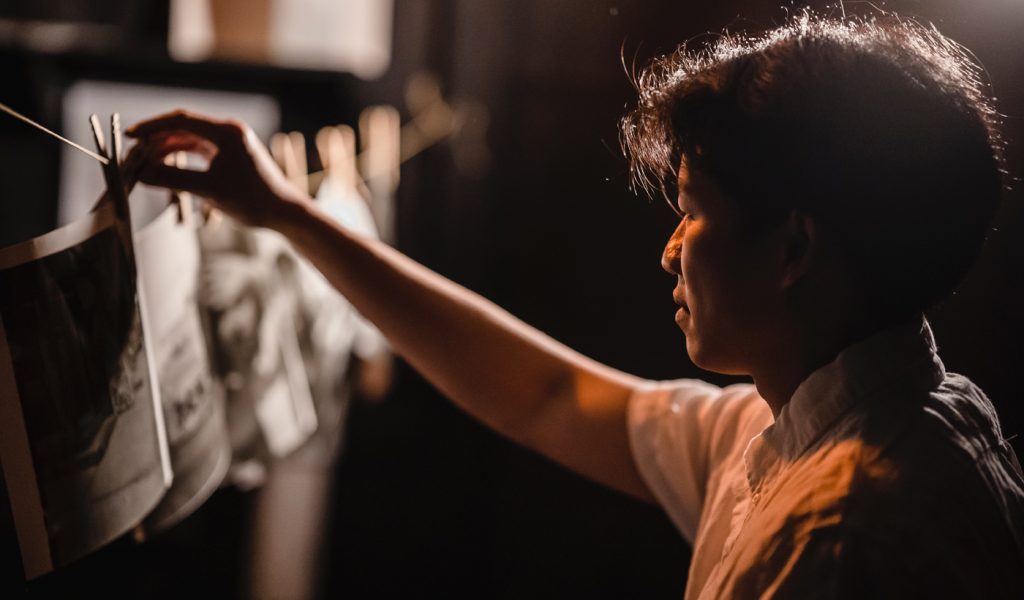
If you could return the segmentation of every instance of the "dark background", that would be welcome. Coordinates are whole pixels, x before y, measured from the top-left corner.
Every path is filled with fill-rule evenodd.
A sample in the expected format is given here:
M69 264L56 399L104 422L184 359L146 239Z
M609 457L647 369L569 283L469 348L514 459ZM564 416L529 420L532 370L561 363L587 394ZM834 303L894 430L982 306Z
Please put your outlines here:
M635 98L623 65L671 50L683 39L699 44L709 31L769 28L787 15L778 3L739 0L718 2L553 0L396 0L393 67L383 79L368 83L337 75L227 66L181 68L164 64L161 2L121 2L132 10L98 13L90 18L117 24L124 35L113 46L42 57L11 46L0 58L6 76L0 98L51 126L59 125L59 90L82 73L131 80L227 81L232 88L268 91L283 99L284 127L312 134L323 124L352 119L359 107L380 101L403 107L402 89L409 75L426 69L440 77L446 98L473 98L488 107L489 169L460 169L458 140L436 147L404 166L399 194L398 246L417 259L494 300L531 324L600 361L646 377L725 379L698 372L687 360L682 337L673 323L672 279L659 268L660 250L676 222L662 201L639 198L629 191L625 163L618 148L616 121ZM380 404L355 403L338 472L331 546L324 556L328 597L500 597L680 598L685 584L689 549L660 511L589 483L494 436L452 407L403 366L391 398ZM1007 437L1024 432L1024 411L1016 378L1024 363L1022 184L1013 180L983 258L957 294L930 315L947 369L966 374L986 390L998 408ZM31 596L92 586L117 595L238 594L239 549L246 539L238 516L251 500L243 493L222 490L204 509L156 543L137 548L125 540L28 589ZM930 22L972 50L987 70L1006 121L1010 175L1024 175L1024 5L1014 0L907 0L879 5ZM59 153L53 142L9 119L1 119L0 135L0 239L45 229L54 212ZM39 9L27 2L2 17ZM847 11L870 12L866 3L847 3ZM1021 455L1024 439L1011 440Z

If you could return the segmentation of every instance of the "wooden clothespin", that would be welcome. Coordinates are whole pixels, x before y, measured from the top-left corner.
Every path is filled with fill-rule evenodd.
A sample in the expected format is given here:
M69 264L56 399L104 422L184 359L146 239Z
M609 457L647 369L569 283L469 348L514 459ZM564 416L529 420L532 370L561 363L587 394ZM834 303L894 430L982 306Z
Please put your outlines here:
M394 194L399 184L401 157L401 126L399 113L395 108L388 106L377 106L366 109L360 116L359 123L362 150L360 157L360 166L368 188L370 208L383 240L390 243L394 241Z
M123 141L121 135L120 118L118 113L113 113L111 117L110 130L110 142L108 146L104 137L98 116L94 114L90 116L89 121L97 148L100 154L106 158L107 162L101 166L107 187L107 194L113 203L117 217L117 229L131 266L133 278L135 274L135 267L130 210L127 193L121 168L121 152Z
M270 138L268 147L272 156L277 164L287 175L288 161L285 156L290 150L290 142L286 133L282 132L276 132Z
M359 120L359 127L362 146L362 152L360 156L361 170L373 192L378 188L384 193L391 194L398 188L401 159L401 128L400 115L394 107L381 105L368 108L361 113Z
M337 133L333 126L325 126L318 131L314 139L316 149L324 179L337 179L340 177L339 168L339 162L342 158L338 155L337 140Z
M189 225L192 223L193 204L191 194L187 192L179 190L171 190L171 203L176 206L178 214L178 223ZM166 164L180 168L185 168L187 165L187 154L184 152L177 152L164 158Z
M436 77L424 71L419 71L410 76L405 86L404 97L406 105L414 120L423 115L428 113L438 105L444 103L441 87Z
M308 165L306 161L305 138L300 132L292 132L288 133L280 132L274 134L270 140L270 148L271 154L289 180L297 187L308 192Z
M402 162L409 159L454 133L458 126L458 114L444 99L440 85L435 77L422 72L413 75L408 82L405 91L405 102L413 118L403 130L401 136L401 156Z
M357 165L355 134L354 130L346 125L324 127L317 134L315 141L318 154L324 170L324 176L331 179L354 193L358 193L359 185L359 177Z
M304 135L300 132L296 131L288 132L288 137L291 147L292 167L292 181L306 193L311 193L309 182L309 170L306 147L306 141Z

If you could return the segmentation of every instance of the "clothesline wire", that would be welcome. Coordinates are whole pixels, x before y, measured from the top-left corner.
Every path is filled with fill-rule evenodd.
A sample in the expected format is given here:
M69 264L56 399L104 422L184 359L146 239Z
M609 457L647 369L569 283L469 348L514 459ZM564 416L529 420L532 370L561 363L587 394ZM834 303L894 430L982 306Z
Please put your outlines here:
M108 159L58 134L25 116L6 105L0 102L0 110L25 123L40 130L78 150L105 165L109 163Z

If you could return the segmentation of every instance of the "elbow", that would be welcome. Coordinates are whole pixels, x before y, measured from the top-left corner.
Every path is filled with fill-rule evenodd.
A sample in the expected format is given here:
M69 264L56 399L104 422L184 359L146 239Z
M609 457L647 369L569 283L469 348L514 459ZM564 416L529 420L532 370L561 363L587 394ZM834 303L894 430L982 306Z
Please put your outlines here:
M536 450L544 450L536 447L549 431L564 417L565 409L575 403L577 386L575 374L567 372L550 377L546 382L538 386L532 397L518 404L518 410L508 411L496 428L502 435L516 442Z

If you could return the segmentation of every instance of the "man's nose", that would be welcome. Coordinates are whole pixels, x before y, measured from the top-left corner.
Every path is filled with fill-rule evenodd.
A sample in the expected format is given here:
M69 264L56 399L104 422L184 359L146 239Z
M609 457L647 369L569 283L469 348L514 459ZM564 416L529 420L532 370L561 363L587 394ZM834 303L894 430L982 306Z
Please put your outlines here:
M668 241L662 254L661 265L666 272L676 275L681 275L681 249L684 223L680 222Z

